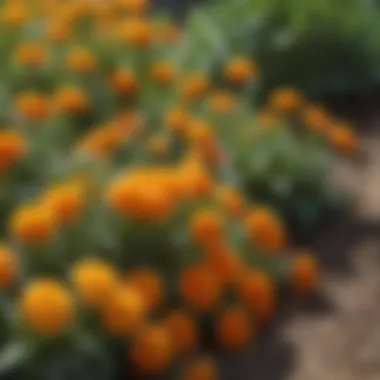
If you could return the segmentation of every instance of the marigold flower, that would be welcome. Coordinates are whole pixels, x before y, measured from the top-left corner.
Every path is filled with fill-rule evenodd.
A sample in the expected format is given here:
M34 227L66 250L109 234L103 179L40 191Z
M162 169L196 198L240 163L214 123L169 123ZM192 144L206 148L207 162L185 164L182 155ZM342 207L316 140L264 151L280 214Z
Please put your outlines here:
M171 131L182 133L186 131L188 126L190 122L190 116L187 112L187 111L181 108L175 108L170 110L166 113L166 114L164 118L165 119L165 123Z
M190 224L190 231L191 235L196 242L203 245L212 242L218 241L222 238L224 227L224 220L222 216L216 211L211 209L200 209L192 216Z
M98 308L105 305L118 288L118 276L114 268L105 262L97 259L85 259L78 263L72 268L71 275L71 280L77 292L85 303L92 307Z
M0 10L0 19L2 23L6 26L14 28L20 27L27 21L28 17L27 9L23 3L18 1L8 1Z
M175 79L176 71L172 63L167 61L160 61L153 63L150 73L153 80L155 82L160 85L167 85L172 83Z
M140 331L136 338L132 343L130 354L132 361L141 373L148 375L156 375L160 374L166 370L172 361L172 343L168 331L163 327L159 325L151 325Z
M302 94L294 88L288 87L279 88L272 93L270 97L270 106L273 110L286 113L293 112L300 108L304 100Z
M331 123L330 119L326 111L322 107L318 106L314 106L306 106L301 112L301 117L306 126L312 130L319 132L326 131L329 127Z
M311 291L316 287L318 279L318 267L317 260L311 254L307 253L303 253L295 257L293 261L291 274L292 278L292 285L296 292L302 294L307 293Z
M204 265L195 265L184 269L180 274L180 293L185 302L191 307L197 311L206 312L212 310L216 305L221 297L222 291L221 283L219 282L217 277L211 269Z
M58 335L68 328L74 317L74 309L72 297L67 288L57 281L54 280L41 278L33 281L27 285L23 291L20 301L21 314L29 326L36 332L43 335Z
M76 72L87 73L93 72L95 70L97 65L96 60L92 52L83 47L75 47L70 50L67 54L65 58L65 65L68 70Z
M208 77L206 74L199 72L190 74L184 78L181 89L182 96L187 100L195 100L204 95L208 90L210 86L210 82Z
M257 317L262 320L265 320L272 316L275 305L275 292L274 285L269 276L263 272L250 270L242 276L238 289L242 300L250 309L254 311Z
M121 94L132 95L136 94L137 86L135 76L132 70L128 68L120 68L113 73L111 79L111 85L113 90Z
M163 300L164 296L164 284L162 279L158 273L152 269L148 268L137 268L128 273L127 283L131 285L137 289L142 295L147 306L150 311L156 310L161 304Z
M340 151L346 154L350 154L356 151L358 147L358 140L355 132L349 127L345 125L335 125L327 133L328 138L334 147Z
M8 246L4 244L0 244L0 289L9 287L14 281L18 271L17 266L17 262L15 254Z
M219 376L217 368L215 364L211 359L205 357L196 360L190 364L183 374L180 379L183 380L218 380Z
M231 60L225 65L224 72L225 77L230 81L237 84L242 84L247 82L253 78L256 73L256 68L252 60L246 57L240 56L242 57L236 57Z
M266 251L277 251L285 247L286 240L286 233L283 225L276 215L268 209L263 208L259 208L250 212L245 221L246 227L255 245Z
M43 244L50 240L53 237L57 230L57 225L55 217L49 208L38 204L32 204L20 207L13 216L10 223L10 229L15 238L23 243L36 245Z
M133 15L141 14L147 11L147 10L149 6L149 0L116 0L116 4L122 8L125 11Z
M58 90L56 97L56 103L58 110L64 113L69 114L81 114L87 111L89 106L89 102L87 96L81 88L75 86L67 85Z
M214 93L210 95L209 102L209 107L214 111L222 113L228 113L232 111L236 106L236 100L234 96L234 95L229 92L225 91L220 91Z
M218 200L223 207L230 216L235 217L242 217L246 210L246 204L244 199L242 195L238 190L233 187L225 185L226 186L220 186L216 191L216 196Z
M219 318L216 325L216 336L219 343L222 347L229 349L240 349L247 345L252 338L253 334L253 324L248 313L242 308L237 306L233 306L224 311Z
M152 32L150 22L144 19L135 18L129 20L122 23L119 28L118 33L120 39L125 42L141 48L146 47L150 44L152 37Z
M36 43L25 43L20 45L16 48L15 55L15 60L19 63L26 66L37 67L41 67L45 63L46 59L46 51L44 47L40 44Z
M198 147L203 148L213 146L215 142L215 136L212 129L212 126L206 122L200 119L192 119L188 125L188 130L187 130L190 141L194 143Z
M111 294L109 299L104 305L102 309L102 320L104 325L111 334L127 336L137 331L143 325L145 316L145 304L141 294L133 288L125 286L125 285Z
M83 209L84 204L85 200L85 195L82 186L75 185L70 183L71 184L66 184L49 189L46 194L44 194L42 201L46 206L51 207L53 211L59 220L63 222L69 222L77 220Z
M169 333L171 337L173 344L174 352L177 354L184 354L188 353L192 351L197 347L199 338L197 327L194 320L192 319L190 315L183 311L179 310L176 310L171 312L165 317L164 321L164 325Z
M27 120L38 121L45 119L48 115L50 111L50 105L47 99L41 94L37 92L33 91L28 91L19 95L16 99L16 108L21 117Z
M25 153L26 148L26 144L22 136L18 132L10 130L0 130L0 173L1 173L7 170L14 164L22 158Z
M70 28L68 23L62 20L53 19L52 21L47 24L46 34L48 39L52 41L52 42L59 43L67 41L69 39L71 32Z

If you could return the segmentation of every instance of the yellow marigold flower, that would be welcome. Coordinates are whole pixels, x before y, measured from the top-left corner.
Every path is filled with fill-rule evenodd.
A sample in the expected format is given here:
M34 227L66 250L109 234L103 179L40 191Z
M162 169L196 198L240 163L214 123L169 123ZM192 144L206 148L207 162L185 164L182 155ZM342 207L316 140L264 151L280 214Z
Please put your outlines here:
M199 340L199 333L196 324L194 320L190 315L185 312L181 310L174 310L167 315L164 320L164 325L168 331L171 337L173 344L174 352L177 354L185 354L193 351L197 348Z
M262 320L266 320L272 316L275 306L275 301L276 301L274 284L266 273L263 272L250 270L245 273L241 278L238 288L241 299L250 309L254 311L257 317Z
M69 326L73 319L74 313L73 301L71 295L64 285L57 281L49 279L37 279L28 284L23 291L20 302L21 314L28 325L37 333L45 335L57 335L65 331Z
M143 297L148 309L152 311L156 310L161 304L163 300L164 296L164 284L162 279L158 273L152 269L143 267L135 269L128 273L127 283L134 287L140 292Z
M257 208L249 213L245 221L246 227L255 245L266 251L277 251L284 248L286 241L286 235L285 228L279 218L272 212L268 209L264 208Z
M114 268L108 264L98 259L84 259L84 260L76 264L71 271L71 280L78 294L85 303L92 307L98 308L106 305L109 300L118 288L119 283L118 280L118 276Z
M49 115L50 109L50 105L48 100L41 94L37 92L33 91L28 91L19 95L16 99L16 109L20 116L27 120L36 121L40 121L44 119Z
M83 190L83 187L76 184L65 184L63 185L57 186L48 190L46 194L45 193L42 199L42 202L52 209L58 220L65 223L74 221L78 219L82 212L85 200L85 194Z
M16 257L14 253L8 246L4 244L0 244L0 289L9 287L14 281L18 271L17 266L17 262Z
M127 43L141 48L146 47L150 44L152 37L152 33L151 26L148 20L136 18L123 22L120 26L118 31L118 35L121 40Z
M0 174L8 170L18 161L22 158L25 153L26 147L26 143L24 139L17 131L7 130L0 130Z
M137 90L137 86L135 76L132 70L128 68L120 68L113 73L110 80L113 90L121 94L131 95L135 94Z
M131 287L123 286L110 295L109 300L104 305L102 309L102 320L104 325L111 334L123 336L127 336L139 330L143 325L145 317L145 310L146 312L144 301L140 293Z
M353 129L343 124L339 124L334 126L329 130L327 132L327 136L332 145L337 149L342 152L347 154L351 154L355 152L358 148L358 141L357 136Z
M47 57L45 48L41 44L35 43L25 43L18 46L15 51L15 60L19 63L26 66L37 67L41 67L45 62Z
M248 313L243 308L236 306L229 308L222 313L217 321L216 330L216 336L219 343L223 348L230 349L241 349L249 343L253 335L253 324Z
M13 216L10 223L10 229L13 236L20 241L27 244L43 244L50 240L53 237L57 230L57 225L55 217L49 208L39 204L32 204L20 207Z
M173 83L174 79L175 81L176 71L172 63L168 61L158 61L153 64L151 68L150 74L154 82L155 82L160 85L167 85Z
M218 380L219 376L216 364L210 359L206 357L195 360L195 361L190 364L183 374L180 378L180 380Z
M184 78L184 80L181 86L181 91L182 95L185 99L190 101L195 100L205 95L208 90L210 86L210 82L208 76L204 73L200 72L196 72L190 74Z
M295 257L292 264L291 277L292 286L297 293L304 294L309 292L315 289L318 279L318 264L316 259L311 254L307 253L302 253Z
M270 97L270 101L269 103L271 108L276 111L288 113L289 112L294 112L302 106L304 100L302 94L297 90L293 88L289 87L285 87L283 88L279 88L272 93Z
M157 375L163 373L169 366L172 360L172 352L173 350L170 335L166 329L158 324L145 327L142 331L140 331L135 339L132 343L130 350L130 356L132 361L140 372L147 375Z
M57 94L55 99L58 110L63 113L70 114L82 114L86 112L89 107L89 103L88 98L81 88L74 86L70 85L66 85L58 90Z
M185 268L180 274L180 279L179 290L182 297L186 304L197 311L206 312L211 311L218 303L222 294L222 287L220 282L214 272L208 267L202 264Z
M75 47L70 50L67 54L65 58L65 65L68 70L78 72L87 73L92 72L96 69L97 63L95 58L92 52L83 47Z
M28 17L27 9L23 3L19 1L8 1L1 7L0 12L0 20L4 25L9 27L16 28L21 26L27 21Z
M236 106L236 100L233 94L227 91L221 91L211 94L211 95L209 99L209 107L214 111L222 113L228 113L232 111Z
M224 72L225 77L230 81L237 84L242 84L247 82L253 78L256 73L256 68L252 60L246 57L240 56L242 57L236 57L231 60L225 65Z

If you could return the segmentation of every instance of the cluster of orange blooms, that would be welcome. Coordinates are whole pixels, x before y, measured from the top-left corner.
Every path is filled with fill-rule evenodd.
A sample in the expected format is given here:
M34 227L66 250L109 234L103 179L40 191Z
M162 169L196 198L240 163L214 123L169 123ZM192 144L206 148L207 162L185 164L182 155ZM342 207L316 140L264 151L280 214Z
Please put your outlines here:
M70 243L63 232L84 223L85 212L95 204L105 206L107 218L98 217L105 231L111 221L124 228L112 230L114 239L122 241L125 227L138 226L149 240L149 231L157 227L173 244L176 253L169 258L175 273L166 273L149 261L152 252L131 252L144 264L123 268L114 257L100 258L90 255L69 260L61 279L56 276L36 276L24 285L14 304L23 322L32 332L43 337L57 337L73 329L82 315L95 315L100 329L104 329L110 336L124 339L128 358L140 372L150 375L161 374L178 358L191 358L202 346L200 322L205 315L214 317L213 332L218 343L225 349L240 349L251 341L259 325L272 317L277 305L277 277L254 263L257 258L273 263L289 248L286 228L274 210L263 205L251 205L237 187L219 182L210 172L210 163L223 163L215 115L225 116L239 111L240 103L235 91L214 89L209 75L202 71L182 72L172 59L162 56L153 58L140 74L138 64L125 64L123 57L105 70L101 52L78 42L75 24L90 15L94 24L92 34L102 48L113 47L112 53L132 50L137 57L143 48L172 46L181 39L180 32L172 23L155 23L145 14L149 8L148 0L78 1L41 0L37 1L7 0L0 10L0 30L16 31L33 20L44 18L43 37L38 41L25 41L14 47L12 58L18 67L40 71L52 66L65 77L78 79L54 84L51 93L32 89L16 93L11 112L23 128L0 130L0 175L11 171L26 155L33 139L23 127L38 128L58 116L67 118L80 129L85 119L102 104L94 104L91 84L101 77L103 101L112 103L112 108L84 133L80 132L73 149L66 156L87 153L108 162L129 143L147 150L155 160L170 153L172 139L179 138L187 144L176 163L146 165L144 159L136 165L123 165L124 170L115 177L111 172L93 198L91 178L71 178L54 185L47 183L38 197L32 202L19 205L8 222L10 239L16 246L4 243L0 247L0 291L8 291L21 280L21 269L29 273L28 262L35 259L34 250L47 248L53 256L55 241ZM282 88L274 93L259 118L259 128L273 126L280 117L297 115L310 130L322 134L336 147L345 152L353 152L358 144L351 128L336 122L323 108L308 104L295 89ZM318 268L314 257L308 253L281 256L289 265L287 283L294 293L302 295L312 291L317 283ZM223 77L234 90L249 85L257 74L257 68L249 58L238 54L223 65ZM150 109L144 102L144 80L158 87L158 97L169 88L176 97L168 106L163 106L153 128L149 125ZM182 380L213 380L219 378L213 361L202 358L191 363L182 376ZM230 236L231 226L239 231L238 238ZM62 46L64 54L58 60L55 54ZM226 293L234 295L232 302L225 302Z

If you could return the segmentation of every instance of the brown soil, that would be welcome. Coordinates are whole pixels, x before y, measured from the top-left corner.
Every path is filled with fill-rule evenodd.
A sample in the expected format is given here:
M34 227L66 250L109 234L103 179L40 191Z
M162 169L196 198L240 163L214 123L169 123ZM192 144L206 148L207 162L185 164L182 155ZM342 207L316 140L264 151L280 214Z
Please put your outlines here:
M320 258L322 269L320 290L318 294L303 305L285 313L274 326L270 326L259 341L250 349L233 357L223 357L221 361L222 378L228 380L380 380L380 198L380 118L367 109L363 114L347 115L359 125L366 125L361 130L361 153L357 160L337 159L331 171L331 179L333 183L349 192L355 201L347 215L325 231L311 243Z

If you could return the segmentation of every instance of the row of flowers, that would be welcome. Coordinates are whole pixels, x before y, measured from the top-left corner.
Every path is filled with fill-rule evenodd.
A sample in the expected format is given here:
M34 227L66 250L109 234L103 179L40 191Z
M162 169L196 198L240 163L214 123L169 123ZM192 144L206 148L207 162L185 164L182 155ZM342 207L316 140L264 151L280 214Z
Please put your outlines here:
M181 32L170 21L147 15L148 5L144 0L84 1L41 1L6 0L0 10L0 53L8 57L0 72L2 108L0 138L0 164L2 228L2 243L0 251L0 290L4 356L7 352L9 342L20 341L25 354L15 366L40 379L51 379L59 373L71 373L84 378L114 379L117 375L128 376L165 374L167 379L209 380L218 378L216 367L207 357L196 358L212 340L225 349L241 349L251 341L258 327L274 316L280 294L303 295L314 290L317 282L317 262L310 253L294 250L284 222L272 206L250 201L243 188L249 175L268 184L276 176L285 174L293 187L288 191L296 194L295 180L311 166L303 166L308 154L329 152L332 146L347 154L356 151L356 134L320 107L309 104L295 89L279 89L269 99L267 107L255 114L249 100L260 72L252 61L243 56L232 56L219 73L210 73L205 69L184 69L181 65ZM222 77L222 87L214 87L214 76ZM83 365L86 373L77 372Z

